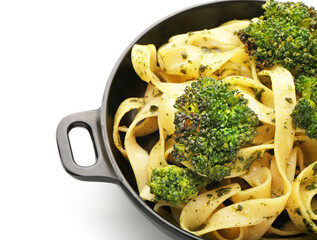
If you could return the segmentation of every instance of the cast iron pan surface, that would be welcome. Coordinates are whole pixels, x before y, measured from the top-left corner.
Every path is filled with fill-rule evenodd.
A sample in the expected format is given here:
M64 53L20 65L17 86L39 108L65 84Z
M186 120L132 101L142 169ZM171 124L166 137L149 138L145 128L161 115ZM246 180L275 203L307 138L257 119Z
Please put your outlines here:
M250 19L263 13L262 6L265 1L215 1L186 9L173 14L159 21L150 27L137 37L127 48L122 54L115 65L106 85L101 107L100 109L73 114L62 119L57 129L57 143L63 166L67 172L77 179L87 181L111 182L120 185L129 198L136 206L145 215L164 232L174 239L202 239L191 234L168 222L152 210L153 204L143 201L139 196L133 172L128 161L124 159L114 145L112 137L113 121L115 113L121 102L127 98L142 96L146 87L146 83L139 79L132 66L130 57L131 49L134 44L154 44L157 48L167 42L170 37L174 35L193 31L213 28L227 21L235 19ZM96 162L94 165L87 167L78 166L74 161L68 136L69 131L73 128L78 126L86 128L90 133L95 150L96 158ZM154 142L150 140L156 138L155 133L148 138L141 140L140 144L145 144L149 149ZM131 116L127 116L123 121L131 121Z

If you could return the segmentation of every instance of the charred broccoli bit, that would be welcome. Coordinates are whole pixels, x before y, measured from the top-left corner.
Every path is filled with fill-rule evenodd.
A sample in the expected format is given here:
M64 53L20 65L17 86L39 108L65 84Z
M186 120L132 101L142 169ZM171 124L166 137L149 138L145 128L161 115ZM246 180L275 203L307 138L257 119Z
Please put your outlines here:
M204 177L199 175L187 168L183 168L173 165L169 165L164 167L160 167L153 170L150 181L148 184L150 187L150 192L156 196L156 200L164 200L174 205L176 205L183 202L187 202L191 199L197 196L199 189L206 185L208 179Z
M293 119L295 127L299 127L305 130L308 137L312 138L317 139L317 78L313 77L301 76L295 80L295 86L296 90L299 95L299 99L291 115Z
M239 31L238 35L240 39L246 46L250 55L255 58L257 65L260 69L264 67L269 67L277 64L286 68L296 77L302 75L313 76L317 75L317 12L313 7L309 7L302 3L286 2L277 2L270 0L263 5L264 15L260 16L258 21L251 21L248 27Z
M219 181L230 174L231 169L229 163L234 161L237 153L241 146L251 142L257 134L257 128L259 121L257 116L247 105L247 100L236 90L230 88L230 83L225 83L221 80L206 77L199 79L186 87L183 94L177 98L174 106L176 109L174 121L175 129L174 136L175 144L172 151L172 155L178 162L190 161L194 168L194 171L209 178L212 181Z

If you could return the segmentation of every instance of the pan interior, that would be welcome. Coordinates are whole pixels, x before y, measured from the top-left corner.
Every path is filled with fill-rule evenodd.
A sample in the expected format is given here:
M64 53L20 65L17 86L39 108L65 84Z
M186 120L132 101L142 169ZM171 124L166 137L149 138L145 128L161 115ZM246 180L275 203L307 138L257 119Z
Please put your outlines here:
M162 45L167 42L169 38L175 35L193 31L214 28L227 21L237 19L237 20L248 19L261 15L263 12L262 6L265 1L223 1L215 2L201 5L176 13L158 22L146 30L129 45L120 58L114 68L106 87L101 110L101 117L102 125L105 129L104 140L109 149L106 150L119 178L123 180L124 184L128 184L131 191L131 195L137 197L138 193L137 187L132 169L128 161L124 159L113 143L112 135L114 115L121 102L130 97L142 97L146 87L146 83L142 81L134 71L130 57L133 44L153 44L158 48ZM140 144L146 144L149 150L157 140L157 134L153 134L143 139L140 139ZM132 120L135 113L132 111L123 118L124 124L128 125ZM153 207L151 203L145 203L151 208ZM139 198L137 201L142 202Z
M261 15L263 11L262 8L263 1L224 1L222 2L216 2L198 6L182 11L160 21L140 35L125 51L116 65L109 80L110 84L108 84L109 89L105 89L109 96L104 96L103 108L105 116L106 124L105 123L108 139L104 139L109 142L111 147L111 151L115 159L115 164L119 165L120 173L131 185L137 193L137 189L132 170L128 161L123 158L120 153L115 147L113 143L112 135L113 119L117 109L121 102L127 98L132 97L142 97L146 87L146 83L141 80L134 71L130 58L131 50L133 44L154 44L157 48L167 42L170 37L174 35L199 30L213 28L227 21L235 19L249 19ZM154 134L143 139L143 143L147 144L149 149L157 139ZM134 113L132 112L124 118L125 124L129 124L133 118Z

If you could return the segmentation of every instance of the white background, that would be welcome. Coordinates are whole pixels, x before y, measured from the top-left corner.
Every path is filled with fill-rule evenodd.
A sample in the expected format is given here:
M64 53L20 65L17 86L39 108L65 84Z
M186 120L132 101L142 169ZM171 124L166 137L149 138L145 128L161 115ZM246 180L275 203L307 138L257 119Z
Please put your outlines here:
M30 239L35 240L67 239L90 240L121 239L157 240L170 239L149 222L129 201L118 185L104 183L83 182L70 177L61 166L56 144L55 135L57 125L64 116L76 112L96 109L100 107L106 81L115 63L128 44L140 33L154 22L177 10L202 2L195 0L162 0L158 1L142 0L127 1L39 0L20 0L0 1L0 137L1 141L0 150L1 165L0 170L0 239ZM85 154L85 143L81 148ZM307 0L306 4L313 4Z

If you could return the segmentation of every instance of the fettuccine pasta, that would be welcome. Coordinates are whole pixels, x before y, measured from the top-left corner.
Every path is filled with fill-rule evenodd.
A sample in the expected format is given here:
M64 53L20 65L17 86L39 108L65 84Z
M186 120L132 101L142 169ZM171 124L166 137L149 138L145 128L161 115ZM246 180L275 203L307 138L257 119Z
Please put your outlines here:
M169 220L189 232L207 239L259 239L264 236L273 236L288 237L305 233L317 233L317 200L315 196L317 192L317 141L308 138L299 130L293 128L291 115L296 103L294 80L290 72L278 65L257 73L254 61L245 51L241 42L235 33L249 24L248 20L233 20L213 29L192 32L174 36L164 45L157 50L154 45L134 45L131 56L133 66L140 79L149 84L143 98L127 98L119 107L114 118L113 140L118 149L130 164L133 170L141 199L155 203L154 210ZM256 152L262 152L248 170L236 162L237 168L215 188L201 190L198 196L188 202L174 206L164 201L156 201L147 184L150 180L152 171L156 168L176 163L170 154L175 143L172 136L175 129L173 121L175 110L174 105L176 98L182 94L185 87L202 76L211 77L230 83L232 87L239 90L248 101L248 105L257 115L261 123L258 129L258 134L250 145L239 150L238 156L246 159ZM152 134L157 132L155 145L148 151L138 143L137 138ZM133 120L127 127L120 124L122 117L133 110L137 111ZM268 87L261 82L262 77L270 79L272 86ZM183 167L193 168L189 162L182 162ZM262 91L259 96L255 90ZM289 216L279 221L285 215ZM283 222L275 225L274 222Z

